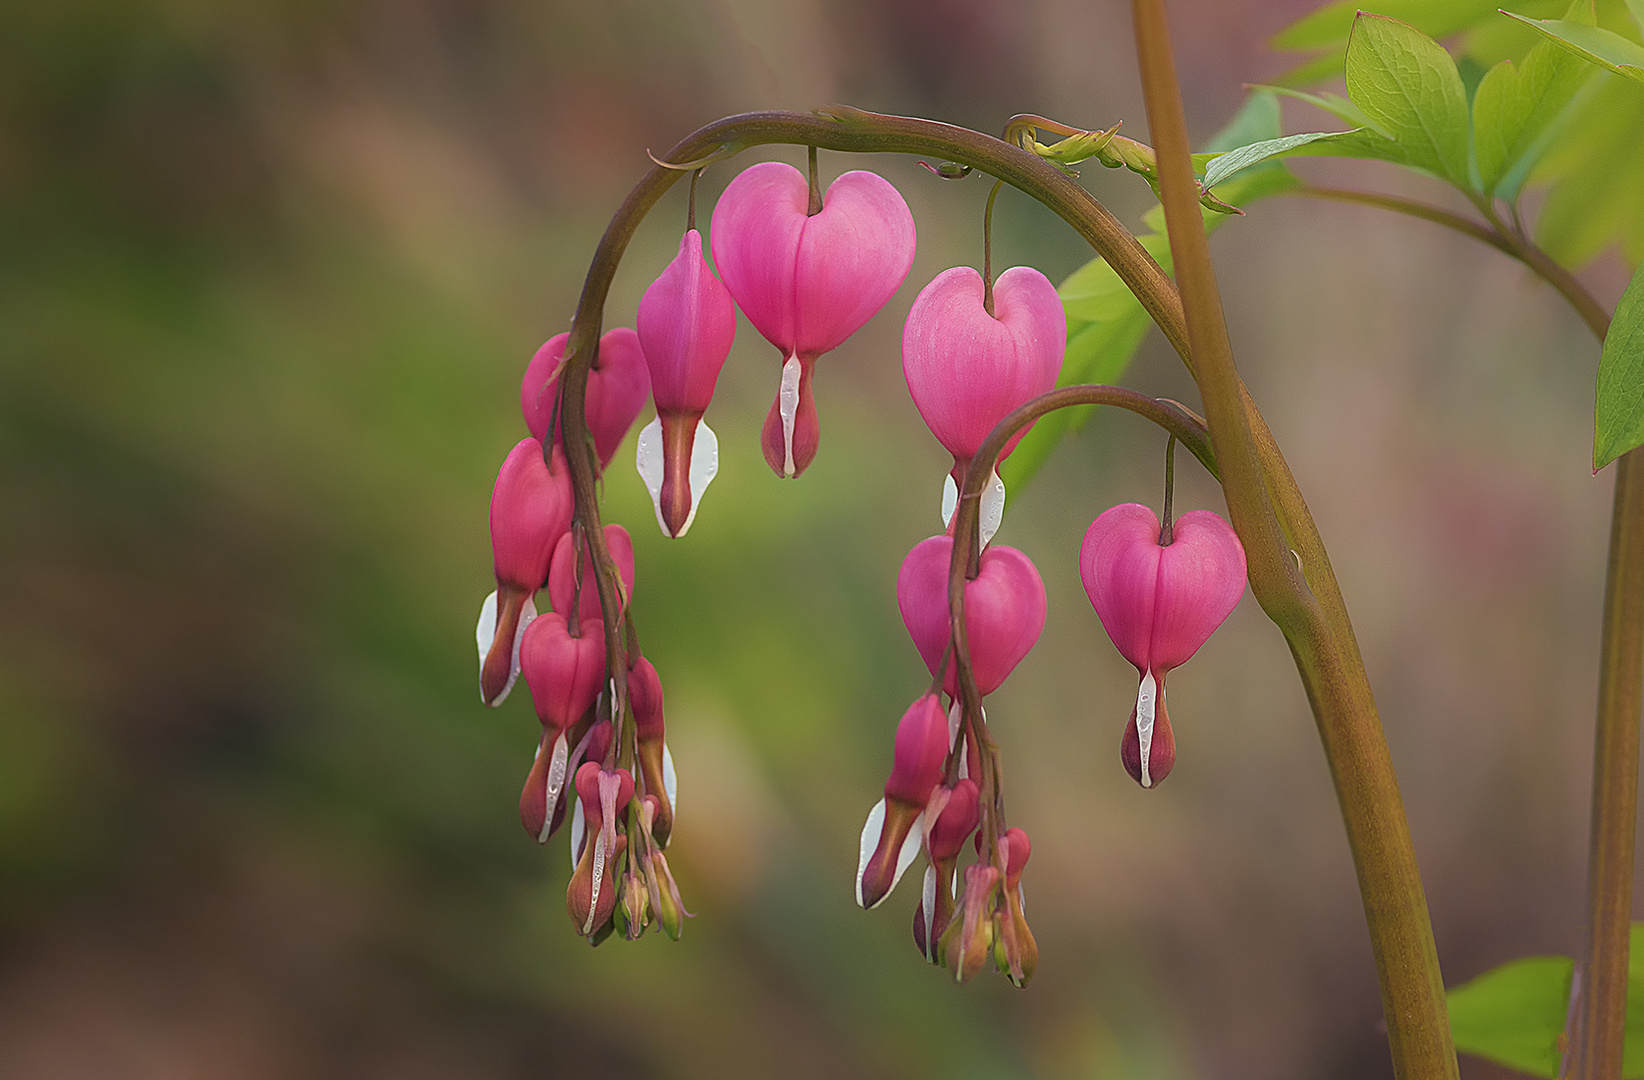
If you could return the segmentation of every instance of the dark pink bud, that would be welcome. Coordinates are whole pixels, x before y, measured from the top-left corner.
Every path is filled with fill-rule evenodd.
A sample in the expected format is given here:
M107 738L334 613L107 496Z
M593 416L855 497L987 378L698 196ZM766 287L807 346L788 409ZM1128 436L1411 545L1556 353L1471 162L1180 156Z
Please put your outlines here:
M671 833L675 784L673 764L664 742L663 696L659 676L649 660L641 656L629 671L628 684L629 698L634 717L637 742L636 759L644 779L648 798L655 797L657 802L652 836L660 846L666 847Z
M1043 582L1031 561L1019 550L995 544L982 553L979 576L965 584L965 625L972 666L980 694L993 693L1034 645L1043 629L1047 606ZM907 556L898 575L898 603L907 628L933 676L941 665L952 635L947 596L952 540L944 535L923 540ZM950 656L943 687L950 696L957 696L956 668Z
M630 670L628 680L629 696L635 719L637 736L640 741L650 739L661 740L664 734L663 693L659 676L655 668L647 658L641 656Z
M976 782L966 777L956 782L946 805L938 817L929 839L929 854L932 859L942 861L955 858L960 852L966 839L975 831L980 821L979 792Z
M544 461L542 444L533 437L520 441L505 459L498 476L490 507L490 522L496 579L499 585L514 585L533 593L544 584L553 547L570 526L573 503L569 469L561 449L554 447L552 472Z
M694 228L683 235L677 256L645 292L637 309L637 333L650 374L652 395L659 413L701 414L707 409L721 368L732 345L736 330L736 314L729 290L713 275L702 254L702 237Z
M1000 838L1002 847L1006 849L1005 886L1012 891L1017 888L1031 853L1031 845L1025 831L1017 827L1011 827Z
M593 439L601 470L605 469L650 395L650 376L636 331L628 328L616 328L603 335L588 380L586 394L586 422ZM547 439L558 391L558 375L569 333L562 333L550 339L536 352L522 380L521 403L527 427L539 441ZM564 444L556 426L555 443Z
M549 567L548 591L553 610L568 616L578 589L575 562L572 555L574 533L568 531L557 544ZM606 545L618 569L622 581L624 608L633 596L635 562L632 540L625 528L616 524L603 526ZM603 616L589 552L585 545L582 551L579 618L583 623L602 620Z
M1121 759L1130 775L1146 788L1167 776L1176 759L1174 737L1164 705L1164 676L1191 657L1233 610L1245 590L1246 562L1236 532L1218 516L1206 510L1190 511L1175 522L1171 544L1160 547L1160 521L1150 508L1136 504L1122 504L1100 514L1087 532L1081 549L1080 570L1085 589L1112 641L1142 676L1137 701L1121 743Z
M732 296L756 328L785 358L781 389L766 426L766 457L781 476L798 476L814 456L818 435L814 406L809 397L809 362L838 346L876 313L901 285L912 263L917 240L912 217L900 195L887 181L873 173L858 171L843 174L828 188L820 213L809 215L809 183L798 171L783 163L767 162L750 167L730 182L715 210L710 239L715 261ZM771 431L776 430L780 452L771 451Z
M938 696L933 693L920 698L907 710L899 724L896 736L893 768L885 786L886 798L922 808L940 782L950 744L948 720Z
M581 936L592 936L612 917L618 897L614 873L618 858L626 851L627 836L616 828L617 821L626 810L634 788L633 778L626 770L605 771L598 763L588 761L577 770L575 785L586 823L585 841L567 891L567 908Z
M538 715L543 724L563 731L575 724L594 703L605 679L605 648L603 624L598 621L582 623L580 637L570 637L564 616L555 611L538 616L527 628L521 650L521 666Z
M984 309L984 284L980 273L969 267L955 267L937 276L914 300L903 333L903 368L914 401L930 430L958 462L967 463L1002 417L1029 400L1054 388L1061 369L1066 341L1066 319L1058 291L1040 271L1027 267L1013 267L999 276L994 285L994 314ZM1008 441L1000 460L1010 453L1027 428Z

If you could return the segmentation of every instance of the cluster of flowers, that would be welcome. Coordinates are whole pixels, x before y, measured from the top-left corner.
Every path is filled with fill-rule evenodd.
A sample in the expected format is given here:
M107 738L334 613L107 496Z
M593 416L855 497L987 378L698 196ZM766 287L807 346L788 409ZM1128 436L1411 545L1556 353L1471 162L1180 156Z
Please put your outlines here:
M921 851L928 862L913 934L923 956L969 979L990 957L1020 986L1037 968L1037 948L1025 917L1021 879L1031 848L1025 831L1005 826L997 758L979 699L997 689L1039 638L1046 615L1045 585L1026 554L991 542L1003 516L1004 490L993 461L974 536L954 536L959 489L985 439L1008 413L1056 386L1067 330L1058 292L1038 270L1016 266L991 281L967 266L938 274L913 303L903 333L903 367L913 401L952 459L942 507L949 531L916 544L898 573L898 607L933 680L897 727L892 774L863 831L855 894L865 908L882 902ZM478 630L482 699L496 706L523 673L543 731L520 803L524 827L545 843L571 810L573 866L567 906L580 933L597 941L617 930L634 939L653 921L677 938L684 909L664 856L676 810L676 780L664 737L661 682L624 618L634 587L633 545L620 525L603 529L609 566L596 566L562 442L560 375L568 334L539 349L521 385L529 433L503 462L490 515L497 589L483 604ZM897 190L873 172L846 172L826 192L785 163L749 167L728 185L714 212L709 241L721 276L709 269L693 216L676 256L642 296L635 325L603 335L590 369L583 415L602 471L650 396L658 414L639 436L637 462L665 536L685 534L717 469L717 438L702 420L735 336L737 307L782 356L781 384L761 433L765 458L779 476L796 477L814 459L820 435L812 386L815 362L866 323L900 287L912 264L916 239L912 217ZM1145 788L1163 779L1174 762L1174 739L1164 707L1163 676L1194 653L1242 596L1245 567L1237 537L1219 517L1199 510L1164 528L1148 508L1128 503L1098 516L1084 539L1080 572L1100 619L1142 680L1120 752L1127 770ZM966 648L954 647L947 586L956 542L974 549L963 590ZM961 851L972 838L977 860L960 873ZM601 604L595 573L614 579ZM536 613L544 587L552 610ZM1004 444L1003 461L1027 427Z

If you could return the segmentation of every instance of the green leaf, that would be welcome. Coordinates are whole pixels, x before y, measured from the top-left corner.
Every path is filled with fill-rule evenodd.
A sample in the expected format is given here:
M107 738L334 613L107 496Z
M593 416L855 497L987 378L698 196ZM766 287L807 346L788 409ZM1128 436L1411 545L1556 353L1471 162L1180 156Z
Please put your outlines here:
M1271 85L1260 85L1255 90L1266 91L1305 102L1330 113L1353 127L1369 129L1389 138L1391 134L1382 129L1361 110L1349 100L1331 92L1310 93L1287 86Z
M1507 963L1447 993L1449 1014L1456 1049L1535 1076L1556 1078L1560 1063L1559 1039L1565 1025L1573 968L1570 957L1531 957Z
M1636 267L1644 257L1644 170L1644 96L1631 81L1601 76L1588 86L1530 179L1552 185L1535 226L1537 244L1561 264L1573 267L1582 265L1619 240L1625 260Z
M1381 0L1376 6L1376 12L1411 24L1432 37L1447 37L1495 14L1500 0ZM1348 39L1355 17L1361 6L1361 0L1339 0L1320 9L1292 24L1270 40L1273 47L1285 51L1301 51L1337 47Z
M1542 34L1556 44L1591 62L1623 76L1644 83L1644 47L1606 29L1571 20L1536 20L1509 12L1505 14Z
M1298 147L1323 140L1336 139L1353 132L1317 132L1287 136L1250 144L1213 157L1206 166L1202 185L1207 189L1219 185L1236 173Z
M1408 24L1381 16L1362 14L1355 21L1346 56L1346 84L1349 97L1379 129L1386 131L1405 153L1411 165L1447 179L1464 189L1469 187L1469 112L1465 90L1453 59L1440 45Z
M1475 154L1484 192L1512 202L1516 197L1529 170L1550 143L1555 124L1580 88L1590 79L1593 71L1574 56L1550 42L1540 42L1530 52L1519 66L1506 59L1490 69L1480 84L1473 103L1473 134Z
M1595 416L1594 471L1630 450L1644 444L1644 266L1634 276L1619 302L1604 342L1597 380Z

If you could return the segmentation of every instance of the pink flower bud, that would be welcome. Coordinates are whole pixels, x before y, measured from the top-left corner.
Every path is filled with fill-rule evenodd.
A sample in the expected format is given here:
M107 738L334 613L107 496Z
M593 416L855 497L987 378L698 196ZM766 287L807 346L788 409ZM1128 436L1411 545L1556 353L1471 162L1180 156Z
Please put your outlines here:
M819 432L810 382L815 358L841 344L879 310L899 288L911 266L917 241L911 213L895 188L875 173L848 171L829 186L820 213L810 216L807 178L787 164L768 161L748 168L729 184L716 206L709 241L726 287L757 330L785 357L781 388L766 421L762 442L767 460L780 476L798 476L814 458Z
M650 395L650 377L637 333L630 328L616 328L602 335L595 360L588 377L585 407L587 426L592 435L601 470L605 469ZM550 339L539 349L528 366L521 385L521 403L527 427L538 441L546 440L552 421L554 404L558 394L558 375L569 333L562 333ZM563 446L563 437L555 425L555 442Z
M633 711L637 741L636 759L645 782L647 798L655 797L657 802L652 833L659 846L666 847L671 833L676 785L672 760L664 741L663 695L659 676L648 659L640 657L629 672L628 683L629 699Z
M1175 760L1174 739L1164 707L1164 680L1169 671L1189 659L1231 612L1244 592L1246 577L1245 557L1237 535L1225 521L1207 510L1190 511L1175 522L1171 544L1160 547L1160 521L1149 507L1125 503L1105 511L1091 524L1082 544L1080 562L1081 579L1102 623L1118 649L1142 676L1137 702L1122 743L1122 758L1129 773L1145 788L1164 778Z
M483 604L477 633L481 654L481 700L495 707L506 697L518 673L518 655L525 623L536 614L530 600L546 579L549 558L560 536L568 530L574 502L568 465L560 448L554 447L552 473L543 459L541 442L533 438L520 441L508 455L498 474L489 511L497 592Z
M557 543L550 565L547 585L552 609L567 617L578 591L575 569L576 563L572 556L573 532L567 532ZM622 600L631 601L634 584L635 559L631 537L621 525L611 524L603 527L606 545L617 566L622 582L623 591ZM600 621L603 617L590 554L584 546L581 561L580 601L577 608L582 623Z
M1031 561L1019 550L996 544L982 553L979 576L965 584L965 625L972 666L980 694L993 692L1032 648L1043 629L1047 606L1043 582ZM907 628L933 676L941 665L952 635L948 603L948 577L953 541L940 535L918 543L904 561L898 575L898 603ZM950 696L958 696L956 666L949 656L943 687Z
M564 616L555 611L538 616L527 629L521 651L521 666L539 718L544 725L564 731L573 726L594 703L605 679L605 648L603 623L596 621L582 623L580 637L570 637Z
M916 945L930 963L942 963L936 945L951 920L953 911L953 887L957 858L966 840L976 829L980 820L979 791L976 782L965 777L954 784L926 839L926 853L930 864L926 869L920 903L914 913L913 935ZM934 810L934 799L929 808Z
M711 399L719 373L733 342L736 330L736 309L725 286L715 277L704 259L700 233L692 228L682 238L678 254L642 297L637 314L638 335L651 376L652 393L658 413L661 475L656 497L658 516L668 536L681 536L690 523L693 501L706 482L692 485L692 466L698 425Z
M953 859L959 854L965 842L976 829L980 821L979 790L975 781L966 777L956 782L947 803L932 829L929 841L929 856L938 861Z
M1066 318L1057 290L1041 272L1029 267L1013 267L996 278L994 289L994 315L984 309L984 284L980 274L970 267L956 267L943 272L921 291L910 309L903 333L903 369L913 399L927 425L961 468L968 463L991 430L1013 409L1054 388L1061 370L1066 342ZM1008 441L999 460L1010 453L1027 428Z
M923 837L920 827L926 805L940 784L950 743L948 719L937 694L931 693L919 699L907 710L898 726L892 770L885 786L885 796L870 812L862 834L857 882L857 900L865 909L875 906L891 892L918 852Z
M626 810L633 793L634 781L626 770L605 771L598 763L588 761L577 770L575 785L587 825L585 841L567 891L567 908L581 936L593 936L612 918L618 897L614 873L618 859L627 849L627 835L616 829L617 821Z

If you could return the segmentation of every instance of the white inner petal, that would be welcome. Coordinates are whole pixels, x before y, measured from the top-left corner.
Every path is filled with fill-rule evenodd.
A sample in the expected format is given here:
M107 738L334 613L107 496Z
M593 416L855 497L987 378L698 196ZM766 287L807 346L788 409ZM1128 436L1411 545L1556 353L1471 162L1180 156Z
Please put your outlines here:
M980 534L980 545L984 548L988 545L1000 526L1005 506L1006 496L1005 487L996 470L990 473L989 482L981 493L979 530Z
M799 386L802 368L799 358L795 355L788 358L783 367L779 395L779 412L783 428L784 444L784 476L792 478L796 475L793 451L794 428L799 402Z
M1155 721L1155 712L1157 685L1153 674L1150 669L1142 679L1139 687L1136 710L1136 720L1139 742L1141 785L1145 788L1151 787L1149 764L1151 745Z
M533 598L527 598L524 602L512 645L510 673L504 687L495 700L489 703L493 707L500 706L507 698L520 673L520 654L525 630L536 615ZM476 630L476 637L482 669L495 637L499 612L498 593L494 590L482 604L482 608Z
M855 898L859 906L866 907L863 898L863 879L866 868L876 849L886 814L886 800L882 797L870 811L864 826L859 843L859 862L855 886Z
M573 814L571 823L570 850L572 870L574 872L579 861L586 831L586 821L580 798L574 800Z
M660 502L664 470L662 447L661 418L657 416L643 428L638 438L636 457L637 470L651 496L658 523L664 535L668 535L667 527L663 519Z
M669 803L676 817L678 813L677 800L677 781L674 762L666 743L664 743L662 762L663 781L664 787Z
M546 782L546 809L541 832L538 838L539 842L546 843L551 830L558 801L564 788L568 769L569 748L566 733L561 731L555 740Z
M937 873L934 865L929 865L925 871L921 899L921 908L926 942L925 957L933 963L936 947L936 937L933 924L936 905Z
M498 593L494 589L483 601L476 632L479 659L482 665L487 657L495 634L498 615Z
M719 454L717 437L704 421L699 419L694 438L692 455L689 470L689 483L692 501L688 516L678 535L683 538L693 522L707 488L717 474L719 463Z
M951 522L957 506L958 494L957 485L950 472L944 479L941 507L941 518L945 529Z
M592 880L588 915L581 932L584 937L592 933L600 893L606 857L604 830L596 836L592 872Z

